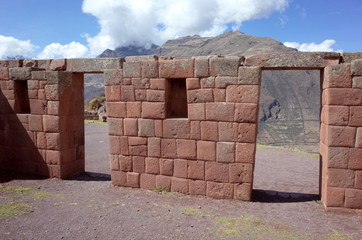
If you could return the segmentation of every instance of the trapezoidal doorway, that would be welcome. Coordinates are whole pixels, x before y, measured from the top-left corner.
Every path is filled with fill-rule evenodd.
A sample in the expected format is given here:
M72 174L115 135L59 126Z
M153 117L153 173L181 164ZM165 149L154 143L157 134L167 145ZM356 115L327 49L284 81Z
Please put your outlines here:
M320 186L319 132L320 124L320 97L321 87L320 89L321 76L319 70L277 71L265 70L262 73L258 120L257 150L256 151L253 190L254 201L279 202L319 200Z

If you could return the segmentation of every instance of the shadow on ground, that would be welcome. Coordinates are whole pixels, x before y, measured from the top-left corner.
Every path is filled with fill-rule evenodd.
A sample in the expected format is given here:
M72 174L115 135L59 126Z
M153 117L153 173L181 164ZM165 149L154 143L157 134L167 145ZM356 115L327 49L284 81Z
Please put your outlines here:
M108 174L93 172L85 172L78 174L70 178L69 180L84 181L111 181L111 176L112 175Z
M269 190L263 190L255 189L257 190L253 190L253 201L255 202L270 203L279 203L300 202L305 202L316 201L320 200L320 196L317 194L296 193L294 192L284 192Z

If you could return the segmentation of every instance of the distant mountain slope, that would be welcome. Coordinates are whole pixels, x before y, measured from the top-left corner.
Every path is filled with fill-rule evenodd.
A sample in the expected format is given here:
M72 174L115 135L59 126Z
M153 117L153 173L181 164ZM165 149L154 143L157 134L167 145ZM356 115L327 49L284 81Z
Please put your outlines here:
M263 71L263 77L259 110L259 117L258 142L265 144L290 146L305 150L312 152L318 152L319 132L320 90L320 76L318 71ZM152 45L149 49L133 46L116 48L115 50L106 50L98 57L122 57L134 55L156 55L161 56L184 57L214 55L226 55L247 56L255 54L273 52L294 52L298 50L289 48L278 41L270 38L264 38L256 37L238 32L228 32L215 37L211 37L189 36L167 41L164 45L160 46ZM90 84L86 84L86 94L88 88L98 85L94 81ZM90 92L96 92L96 89L92 88ZM88 99L92 96L84 96Z
M167 41L164 45L160 46L152 45L150 49L139 47L123 47L117 48L113 51L108 49L102 53L99 57L122 57L136 55L147 55L151 55L179 57L204 56L211 55L223 55L246 56L260 53L279 52L289 52L297 50L285 46L280 42L271 38L264 38L256 37L238 32L228 32L215 37L211 37L189 36Z

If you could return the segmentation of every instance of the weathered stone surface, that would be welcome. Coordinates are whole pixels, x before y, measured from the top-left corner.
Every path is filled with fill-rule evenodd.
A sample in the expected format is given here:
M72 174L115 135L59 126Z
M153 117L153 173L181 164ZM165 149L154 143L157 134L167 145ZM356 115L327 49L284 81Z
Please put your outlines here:
M195 59L195 65L194 76L197 77L205 77L209 76L209 56L200 56L192 58Z
M301 68L318 69L323 68L329 65L339 64L340 55L339 53L327 52L318 53L306 52L288 52L286 53L276 53L260 54L251 56L246 58L245 65L248 66L259 66L265 68L278 68L282 69L289 68Z
M353 88L358 88L362 89L362 77L353 77L353 82L352 84Z
M67 71L72 72L93 73L101 73L105 71L103 70L110 69L118 69L122 67L122 63L124 62L124 59L114 58L75 58L73 59L67 59Z
M9 71L9 76L11 80L27 80L31 79L31 73L33 69L33 68L28 67L24 67L24 68L19 67L17 68L10 68Z
M362 76L362 59L360 59L352 61L351 67L351 71L353 76Z
M350 88L352 85L351 69L351 65L349 64L341 64L337 65L331 65L326 67L324 71L324 74L323 89L328 88Z
M230 76L237 77L238 73L238 68L241 62L241 57L231 56L227 56L223 57L211 57L209 61L210 69L210 76Z
M159 61L159 73L160 77L165 78L190 78L194 77L194 60L192 59L175 59L171 60Z
M342 53L341 54L341 62L344 63L350 63L354 60L358 59L362 59L362 52L344 52Z
M260 85L261 81L261 71L260 67L247 67L241 66L243 67L239 67L238 76L238 84L249 85Z
M55 60L51 60L50 67L49 65L50 70L57 71L62 71L66 70L66 67L67 59L53 59Z

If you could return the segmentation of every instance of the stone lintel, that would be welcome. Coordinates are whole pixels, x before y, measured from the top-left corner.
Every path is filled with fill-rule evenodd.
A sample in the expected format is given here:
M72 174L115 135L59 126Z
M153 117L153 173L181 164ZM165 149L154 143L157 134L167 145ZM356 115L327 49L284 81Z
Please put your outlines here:
M122 68L122 64L125 60L122 58L75 58L73 59L67 59L67 71L71 72L92 73L100 73L104 72L105 69L118 69Z

